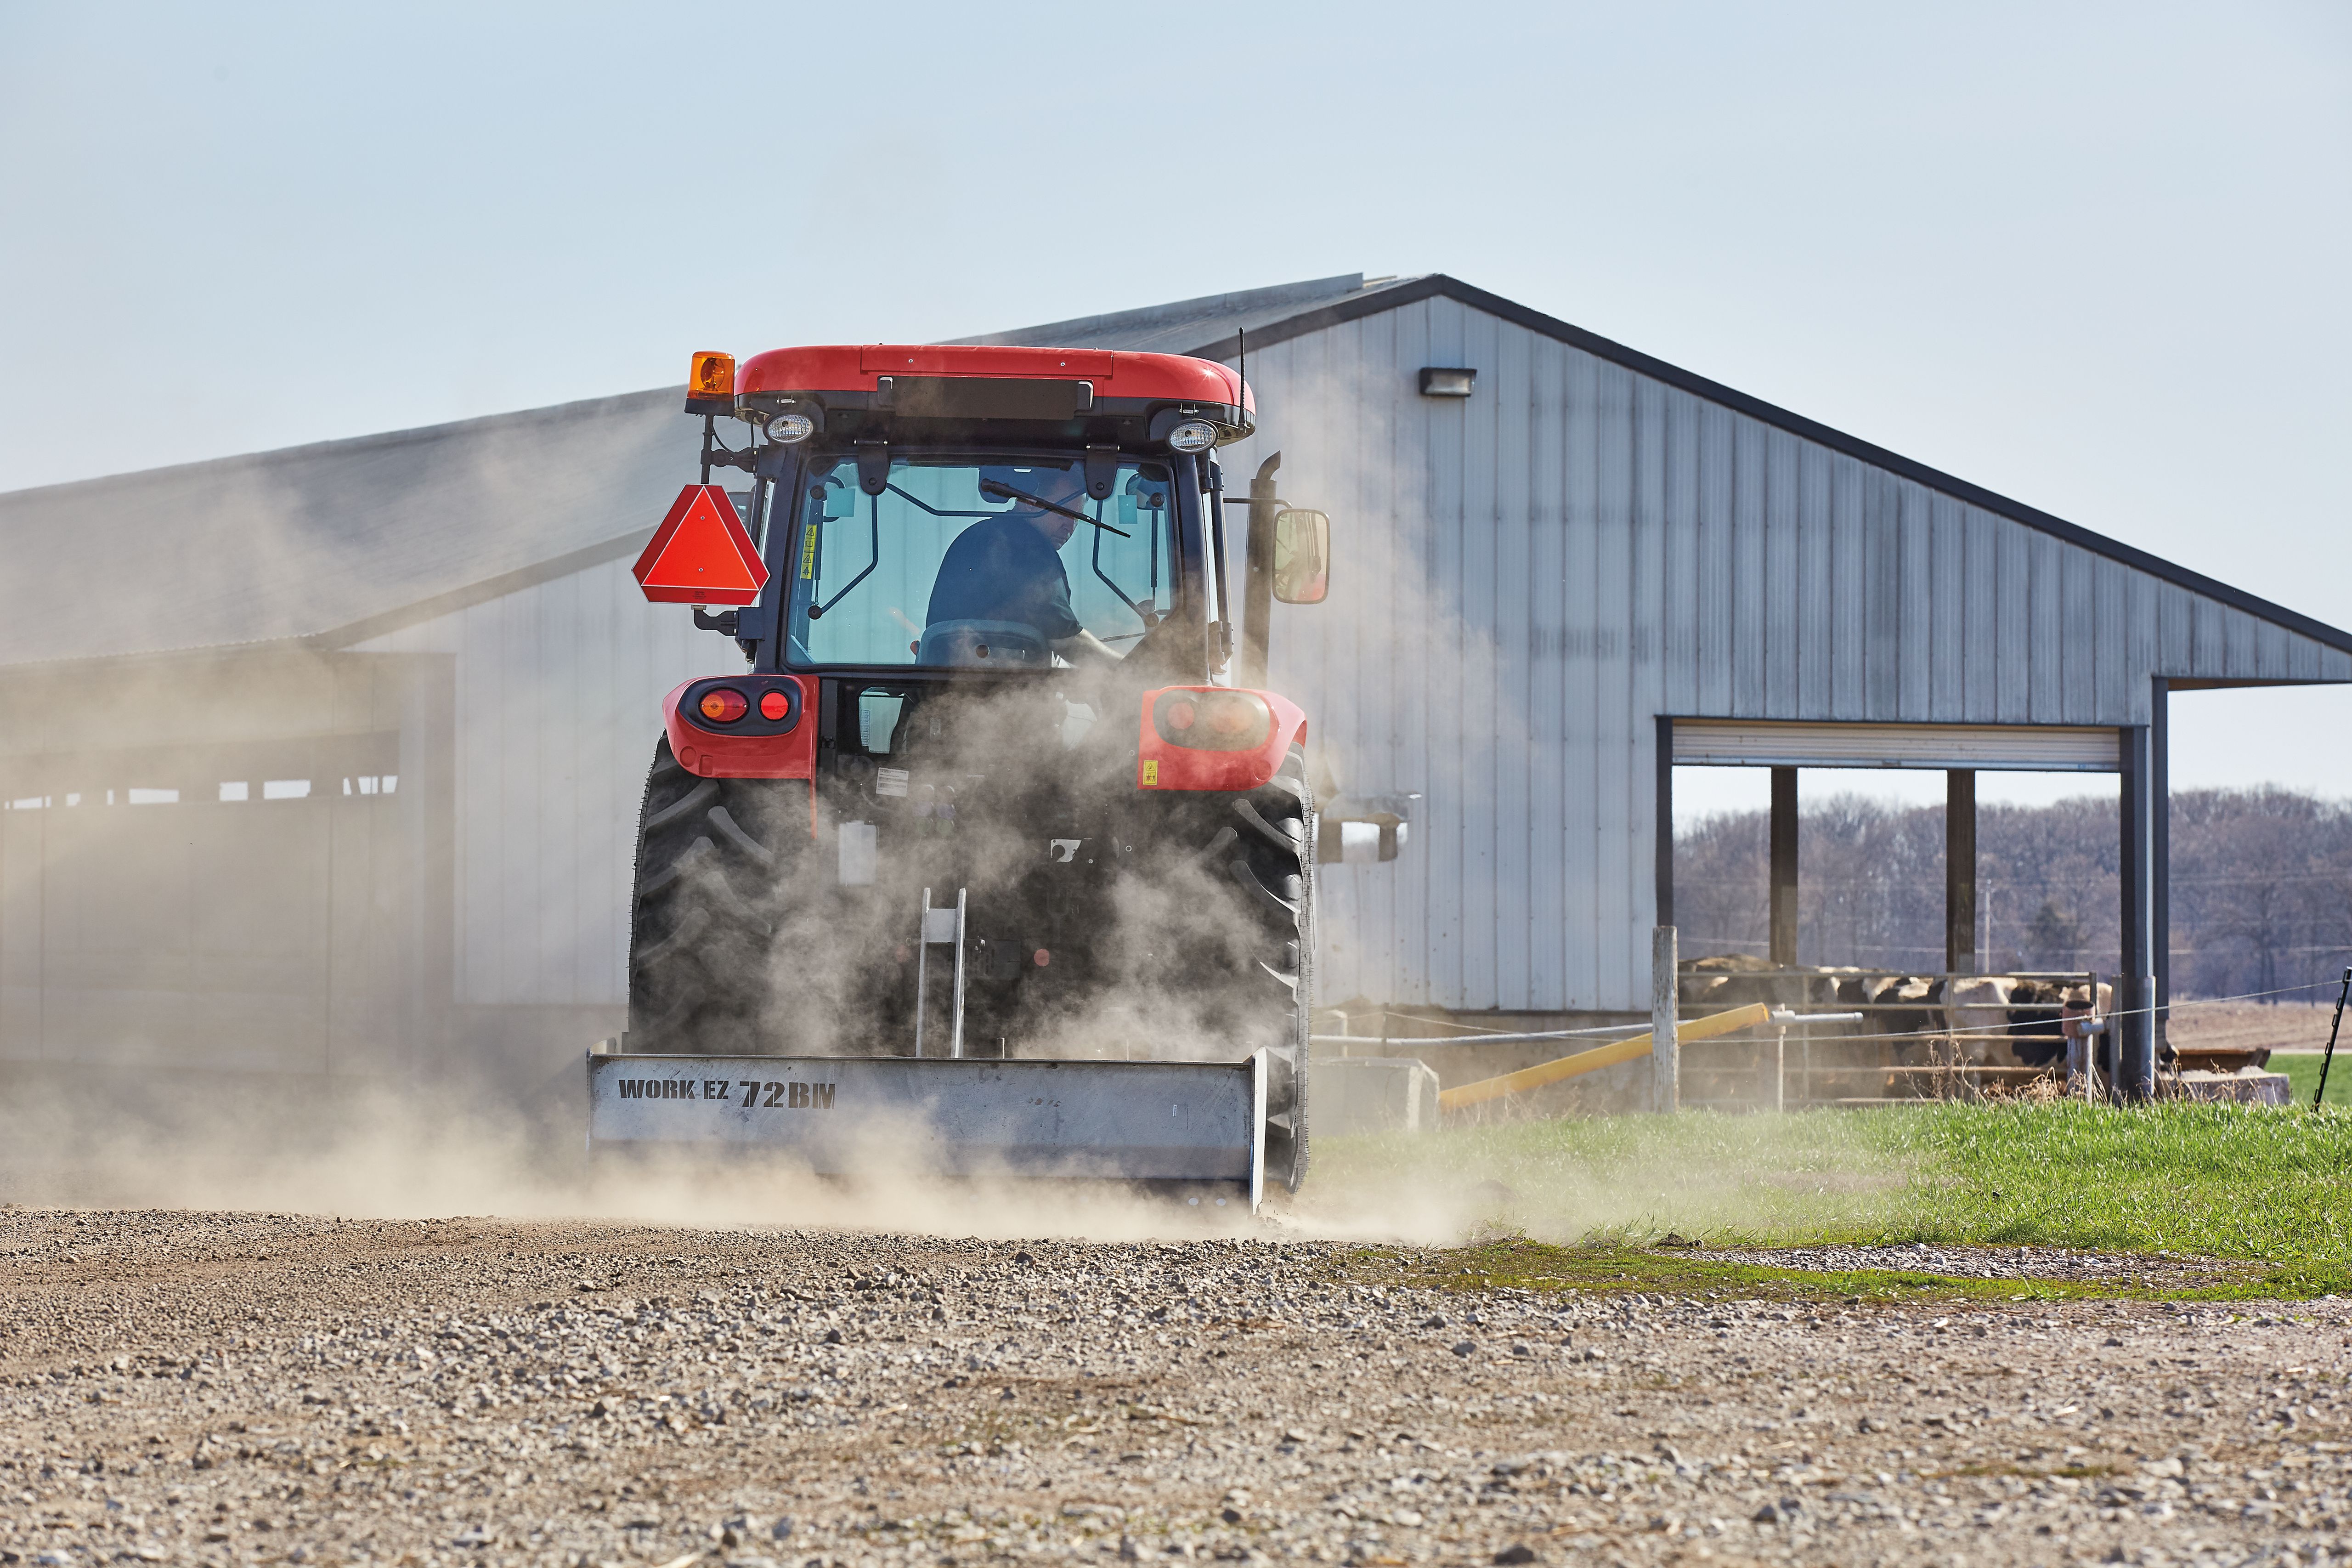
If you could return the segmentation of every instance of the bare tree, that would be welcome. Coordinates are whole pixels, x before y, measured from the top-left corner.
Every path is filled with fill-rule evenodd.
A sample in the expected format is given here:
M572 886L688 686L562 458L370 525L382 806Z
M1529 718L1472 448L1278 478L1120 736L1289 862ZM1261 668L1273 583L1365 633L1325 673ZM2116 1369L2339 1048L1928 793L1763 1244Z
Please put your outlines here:
M2176 794L2171 809L2172 970L2175 994L2226 995L2269 992L2336 976L2352 955L2352 805L2274 788ZM1808 803L1800 824L1800 957L1807 962L1932 972L1943 963L1943 810L1939 807L1901 808L1863 796L1841 794ZM2119 848L2116 802L2089 795L2041 807L1988 805L1980 809L1978 837L1980 899L1996 899L2000 914L1986 944L1997 966L2115 971L2119 965ZM1768 952L1769 812L1723 814L1695 824L1676 839L1676 905L1685 953Z

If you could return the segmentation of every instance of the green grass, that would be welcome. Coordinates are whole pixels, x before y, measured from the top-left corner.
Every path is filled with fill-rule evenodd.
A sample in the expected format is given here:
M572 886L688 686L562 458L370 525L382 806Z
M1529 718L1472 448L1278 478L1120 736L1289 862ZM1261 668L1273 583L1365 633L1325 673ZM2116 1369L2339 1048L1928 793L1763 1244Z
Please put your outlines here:
M2318 1055L2273 1053L2267 1070L2283 1073L2290 1079L2294 1104L2308 1108L2319 1086L2322 1058ZM2338 1057L2327 1071L2326 1106L2352 1106L2352 1041L2340 1044Z
M1418 1136L1318 1140L1310 1204L1336 1219L1396 1216L1409 1235L1419 1217L1434 1232L1483 1224L1558 1254L1547 1264L1607 1270L1638 1256L1653 1279L1685 1265L1717 1271L1726 1266L1647 1250L1670 1233L1715 1247L1858 1243L2056 1247L2230 1261L2243 1268L2200 1273L2174 1266L2159 1295L2352 1293L2352 1114L2184 1104L2130 1111L2075 1105L1999 1106L1941 1104L1865 1112L1609 1118L1516 1122ZM2005 1282L1942 1282L1982 1294Z

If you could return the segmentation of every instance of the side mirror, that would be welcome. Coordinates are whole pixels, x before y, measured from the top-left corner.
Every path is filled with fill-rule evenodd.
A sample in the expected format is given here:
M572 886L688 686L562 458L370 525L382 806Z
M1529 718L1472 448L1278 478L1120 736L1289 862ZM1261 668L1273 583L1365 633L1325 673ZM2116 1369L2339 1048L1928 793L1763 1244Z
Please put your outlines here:
M1328 596L1330 559L1328 515L1318 510L1288 508L1277 513L1274 522L1273 597L1285 604L1318 604Z

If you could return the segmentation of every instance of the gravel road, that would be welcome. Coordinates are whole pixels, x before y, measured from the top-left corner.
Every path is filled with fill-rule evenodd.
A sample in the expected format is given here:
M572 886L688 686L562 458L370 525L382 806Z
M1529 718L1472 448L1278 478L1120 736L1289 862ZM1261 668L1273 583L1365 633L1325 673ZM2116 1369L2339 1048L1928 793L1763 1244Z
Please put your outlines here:
M705 1568L1215 1557L1362 1563L2310 1561L2352 1548L2343 1383L2350 1304L2330 1300L2271 1310L2097 1303L1934 1310L1409 1288L1400 1279L1444 1268L1440 1254L1259 1238L1151 1244L973 1241L834 1232L491 1220L345 1221L283 1215L0 1210L0 1563L645 1564Z

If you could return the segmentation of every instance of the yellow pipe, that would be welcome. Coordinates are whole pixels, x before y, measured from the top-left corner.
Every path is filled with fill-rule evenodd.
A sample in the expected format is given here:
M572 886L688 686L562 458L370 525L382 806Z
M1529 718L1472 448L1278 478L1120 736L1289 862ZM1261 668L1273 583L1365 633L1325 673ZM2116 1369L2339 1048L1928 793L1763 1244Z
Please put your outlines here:
M1645 1032L1622 1041L1559 1058L1528 1068L1443 1090L1438 1097L1441 1109L1449 1110L1537 1088L1650 1055L1654 1034ZM1730 1033L1769 1021L1769 1008L1766 1004L1754 1004L1677 1024L1677 1041L1695 1041Z

